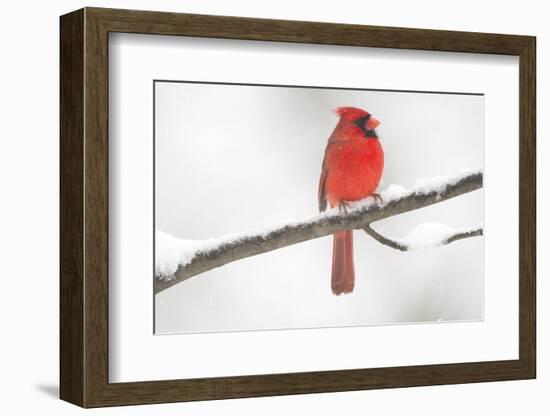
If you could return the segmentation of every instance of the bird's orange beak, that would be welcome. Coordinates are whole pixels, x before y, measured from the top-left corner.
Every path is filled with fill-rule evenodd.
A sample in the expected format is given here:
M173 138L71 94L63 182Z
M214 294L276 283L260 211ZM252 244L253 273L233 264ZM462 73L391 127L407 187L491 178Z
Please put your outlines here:
M373 130L379 126L380 125L380 121L377 119L373 117L370 117L367 122L366 125L368 130Z

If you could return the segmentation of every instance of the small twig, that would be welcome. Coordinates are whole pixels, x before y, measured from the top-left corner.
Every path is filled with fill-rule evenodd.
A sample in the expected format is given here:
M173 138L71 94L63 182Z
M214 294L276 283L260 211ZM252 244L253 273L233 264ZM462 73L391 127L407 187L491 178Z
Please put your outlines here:
M410 251L415 250L408 245L398 241L389 238L382 235L373 229L369 223L364 229L366 233L382 244L400 251ZM483 229L480 227L474 229L466 231L460 231L440 242L439 242L438 246L446 245L458 240L483 235Z
M373 229L372 230L371 224L367 224L367 225L364 229L365 232L376 240L382 244L401 251L408 251L408 246L388 238L380 234Z
M455 241L467 238L478 236L482 236L483 234L483 229L481 228L477 228L472 230L458 233L450 237L444 241L441 245L443 245L451 243Z

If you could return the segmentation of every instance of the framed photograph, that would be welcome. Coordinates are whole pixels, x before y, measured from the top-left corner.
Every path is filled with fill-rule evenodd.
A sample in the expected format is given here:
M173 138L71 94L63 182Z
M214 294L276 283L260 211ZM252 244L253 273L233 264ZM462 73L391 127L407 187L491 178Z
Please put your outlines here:
M535 37L525 36L412 29L92 8L84 8L61 17L61 264L60 273L61 399L85 407L91 407L524 379L536 377L535 288L536 209L535 174Z

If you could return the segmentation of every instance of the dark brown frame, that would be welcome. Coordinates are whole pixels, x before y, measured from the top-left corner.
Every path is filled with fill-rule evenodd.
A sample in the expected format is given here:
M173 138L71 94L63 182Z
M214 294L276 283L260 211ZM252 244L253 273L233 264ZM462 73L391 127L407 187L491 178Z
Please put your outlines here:
M92 8L85 8L60 17L60 55L61 77L60 104L61 161L60 324L60 395L63 400L85 407L154 403L274 395L327 392L535 378L536 374L536 274L536 215L535 120L536 93L535 88L536 38L528 36L443 31L231 17ZM328 371L127 383L108 383L108 58L108 32L117 32L357 46L511 55L520 56L520 139L518 145L520 157L520 197L519 328L519 360Z

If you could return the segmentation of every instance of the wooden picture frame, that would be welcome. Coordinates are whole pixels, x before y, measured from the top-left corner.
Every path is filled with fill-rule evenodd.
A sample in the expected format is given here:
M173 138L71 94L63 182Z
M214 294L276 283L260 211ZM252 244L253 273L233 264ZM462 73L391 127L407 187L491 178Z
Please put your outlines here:
M535 64L536 42L534 37L524 36L337 24L93 8L86 8L62 16L60 20L61 119L60 222L60 395L62 399L83 407L91 407L325 392L525 379L536 378L536 274L536 233ZM519 57L520 180L519 191L519 359L515 360L346 370L122 383L110 383L108 377L108 222L108 36L111 32L356 46L455 52L513 55Z

